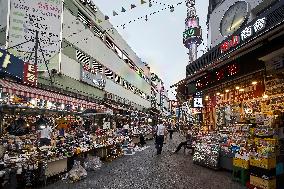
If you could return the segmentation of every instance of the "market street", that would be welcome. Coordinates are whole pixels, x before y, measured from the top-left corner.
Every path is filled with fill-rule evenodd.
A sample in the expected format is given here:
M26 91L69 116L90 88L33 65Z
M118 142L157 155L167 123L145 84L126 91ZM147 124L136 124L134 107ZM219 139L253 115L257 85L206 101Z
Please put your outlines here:
M109 189L113 188L134 189L143 188L156 189L160 188L167 189L173 188L196 189L241 189L246 188L237 183L232 181L231 177L231 173L222 170L216 171L193 164L191 155L187 153L190 150L187 150L185 155L182 148L178 154L171 154L172 150L177 146L183 137L180 139L179 135L175 133L172 141L168 140L163 149L164 150L161 155L157 156L154 147L153 140L147 141L147 145L151 146L142 152L137 152L131 156L124 156L109 163L104 163L101 169L95 172L88 172L87 178L79 182L66 184L66 181L60 181L56 183L48 185L45 189L90 189L92 188L97 189L101 189L105 188Z

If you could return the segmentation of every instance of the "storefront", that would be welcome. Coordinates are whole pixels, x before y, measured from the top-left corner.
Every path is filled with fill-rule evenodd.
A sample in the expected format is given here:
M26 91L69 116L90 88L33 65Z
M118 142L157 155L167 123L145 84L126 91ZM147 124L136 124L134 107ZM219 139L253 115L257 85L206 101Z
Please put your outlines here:
M284 63L283 59L284 51L283 15L284 1L280 2L260 15L223 42L218 46L212 49L187 67L187 76L186 80L189 99L194 106L198 95L202 100L198 102L199 118L200 122L195 122L194 128L196 140L195 151L193 158L195 163L216 169L221 168L233 171L233 179L251 188L255 187L268 189L283 188L283 170L284 154L283 147L284 110L283 104L284 100L283 83Z

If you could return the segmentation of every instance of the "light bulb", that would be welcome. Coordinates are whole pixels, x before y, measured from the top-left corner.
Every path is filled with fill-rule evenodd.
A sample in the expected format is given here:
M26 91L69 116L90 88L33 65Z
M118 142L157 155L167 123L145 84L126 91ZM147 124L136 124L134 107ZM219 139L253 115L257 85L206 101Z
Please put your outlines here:
M245 90L243 89L239 89L239 91L243 92Z
M227 93L230 91L228 89L224 91Z
M256 85L257 83L257 81L253 81L252 84L252 85Z
M225 96L223 95L225 94L220 94L221 97Z
M237 85L236 90L239 90L241 88L238 86Z
M219 91L218 93L217 91L216 95L220 95Z
M263 97L264 99L268 98L268 95L264 94Z

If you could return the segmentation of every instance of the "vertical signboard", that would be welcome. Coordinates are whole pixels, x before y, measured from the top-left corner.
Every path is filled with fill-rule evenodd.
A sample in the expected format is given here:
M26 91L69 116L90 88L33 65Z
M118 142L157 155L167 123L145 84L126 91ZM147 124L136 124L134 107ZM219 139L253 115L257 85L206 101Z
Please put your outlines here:
M11 0L10 18L9 33L9 48L24 42L35 38L35 31L39 31L39 39L41 47L45 55L45 58L48 64L57 65L59 64L59 57L61 34L60 36L61 28L62 4L62 0ZM30 62L34 64L35 62L34 50L35 42L29 42L15 48L13 48L9 51L15 55L22 58L26 62ZM38 53L38 65L40 70L45 69L45 64L44 59L42 53Z

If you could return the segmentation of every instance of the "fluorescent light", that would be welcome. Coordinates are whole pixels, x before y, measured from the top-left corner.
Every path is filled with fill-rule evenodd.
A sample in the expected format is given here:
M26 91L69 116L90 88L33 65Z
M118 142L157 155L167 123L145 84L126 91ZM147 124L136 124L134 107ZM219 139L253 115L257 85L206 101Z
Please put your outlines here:
M253 81L252 84L252 85L256 85L257 83L257 81Z
M243 92L244 91L243 87L242 89L239 89L239 91Z

